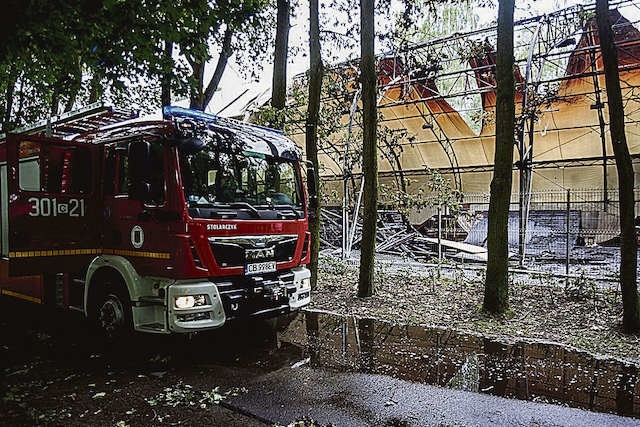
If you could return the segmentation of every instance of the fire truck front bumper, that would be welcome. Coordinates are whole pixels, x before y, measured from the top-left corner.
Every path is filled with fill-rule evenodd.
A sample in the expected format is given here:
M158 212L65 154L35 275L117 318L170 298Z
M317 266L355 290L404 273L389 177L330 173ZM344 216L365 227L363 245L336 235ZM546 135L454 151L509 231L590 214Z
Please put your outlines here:
M290 270L283 270L273 273L256 276L245 276L216 281L217 288L223 304L227 321L234 319L264 317L273 317L295 311L310 303L311 294L310 279L311 275L309 270L304 265Z
M258 277L243 277L218 280L176 280L165 287L165 298L152 297L148 298L141 297L132 309L136 330L157 333L190 333L219 328L230 320L242 318L271 317L286 314L299 309L309 304L311 299L310 272L305 266Z

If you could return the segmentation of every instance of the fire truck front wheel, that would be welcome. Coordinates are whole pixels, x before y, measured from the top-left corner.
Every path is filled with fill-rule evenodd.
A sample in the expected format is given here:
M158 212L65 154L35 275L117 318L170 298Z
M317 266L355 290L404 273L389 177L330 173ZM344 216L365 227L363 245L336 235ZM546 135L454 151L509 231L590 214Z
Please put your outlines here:
M93 320L96 326L108 337L116 337L127 333L132 330L132 319L130 298L123 282L120 278L110 274L106 274L99 278L99 282L95 283L95 292L93 292Z

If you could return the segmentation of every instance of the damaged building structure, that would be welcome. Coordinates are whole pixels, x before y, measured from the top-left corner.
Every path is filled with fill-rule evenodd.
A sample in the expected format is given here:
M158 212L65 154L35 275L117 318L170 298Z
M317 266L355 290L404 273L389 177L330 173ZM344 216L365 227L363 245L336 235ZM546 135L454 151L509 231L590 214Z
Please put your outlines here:
M610 140L605 82L594 11L583 5L515 22L515 34L517 134L514 139L514 155L510 247L523 261L526 256L564 257L568 248L615 245L618 232L617 174ZM408 209L407 220L418 229L404 230L381 212L379 249L415 254L420 247L433 245L435 222L440 223L440 238L452 242L448 252L482 260L482 251L460 245L485 246L489 188L493 170L495 127L495 26L467 33L449 35L386 54L377 59L380 125L387 129L386 135L400 134L391 147L379 140L379 178L380 184L428 199L434 170L447 179L463 210L454 218L447 215L447 207L435 202L417 209ZM347 253L357 245L359 207L361 203L361 171L358 159L361 141L357 138L359 123L358 61L350 61L327 69L324 84L341 88L323 96L323 103L342 103L341 130L319 146L320 173L325 193L337 196L325 203L323 245ZM629 147L638 184L640 164L640 33L635 22L624 15L637 15L638 7L629 1L617 1L610 13L614 25ZM304 147L304 122L293 129L293 137ZM427 247L424 257L435 252Z

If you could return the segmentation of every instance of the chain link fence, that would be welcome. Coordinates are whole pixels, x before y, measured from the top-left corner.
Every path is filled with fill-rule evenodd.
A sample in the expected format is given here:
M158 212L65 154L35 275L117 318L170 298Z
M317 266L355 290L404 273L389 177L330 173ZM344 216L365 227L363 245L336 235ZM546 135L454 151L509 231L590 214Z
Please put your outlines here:
M528 199L528 213L526 222L520 220L520 197L518 193L512 194L508 229L509 245L513 260L525 267L546 272L578 274L583 273L600 277L610 277L617 274L619 266L619 199L617 190L578 189L580 190L541 191L532 192ZM489 207L489 192L478 194L466 194L463 201L464 212L458 221L467 232L465 243L486 247L487 229L487 215ZM638 215L639 205L636 201L635 214ZM636 191L635 197L638 202L640 191ZM524 250L524 260L520 263L522 252ZM524 245L520 244L524 236Z

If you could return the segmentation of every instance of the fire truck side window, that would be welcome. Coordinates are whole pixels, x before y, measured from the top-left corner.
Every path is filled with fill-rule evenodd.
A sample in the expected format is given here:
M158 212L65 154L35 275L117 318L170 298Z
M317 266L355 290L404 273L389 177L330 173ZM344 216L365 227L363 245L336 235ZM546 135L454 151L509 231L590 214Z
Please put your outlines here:
M57 145L49 143L45 145L38 142L21 141L19 151L19 185L22 191L42 192L54 194L88 194L91 190L91 176L92 159L89 151L86 147Z
M104 177L104 195L113 195L115 192L115 188L116 156L116 151L110 148L106 150L106 157Z
M152 143L151 146L151 155L152 173L150 201L149 204L154 205L160 205L164 204L165 198L165 166L164 145L156 143Z
M63 178L65 178L65 172L68 173L70 180L69 186L62 186L62 191L74 194L84 194L89 193L91 189L90 187L92 180L92 160L90 150L84 147L77 147L71 151L69 161L71 165L70 170L65 170L66 163L63 160Z
M117 150L117 186L115 194L124 195L128 194L129 181L128 166L128 155L126 151L122 150Z
M123 147L119 147L108 155L107 160L107 178L105 190L106 194L128 195L129 181L130 181L128 151ZM153 143L151 146L151 158L152 168L151 191L149 201L145 204L158 206L164 204L165 198L165 165L164 146L161 144ZM115 183L115 190L113 184L109 184L110 181Z

